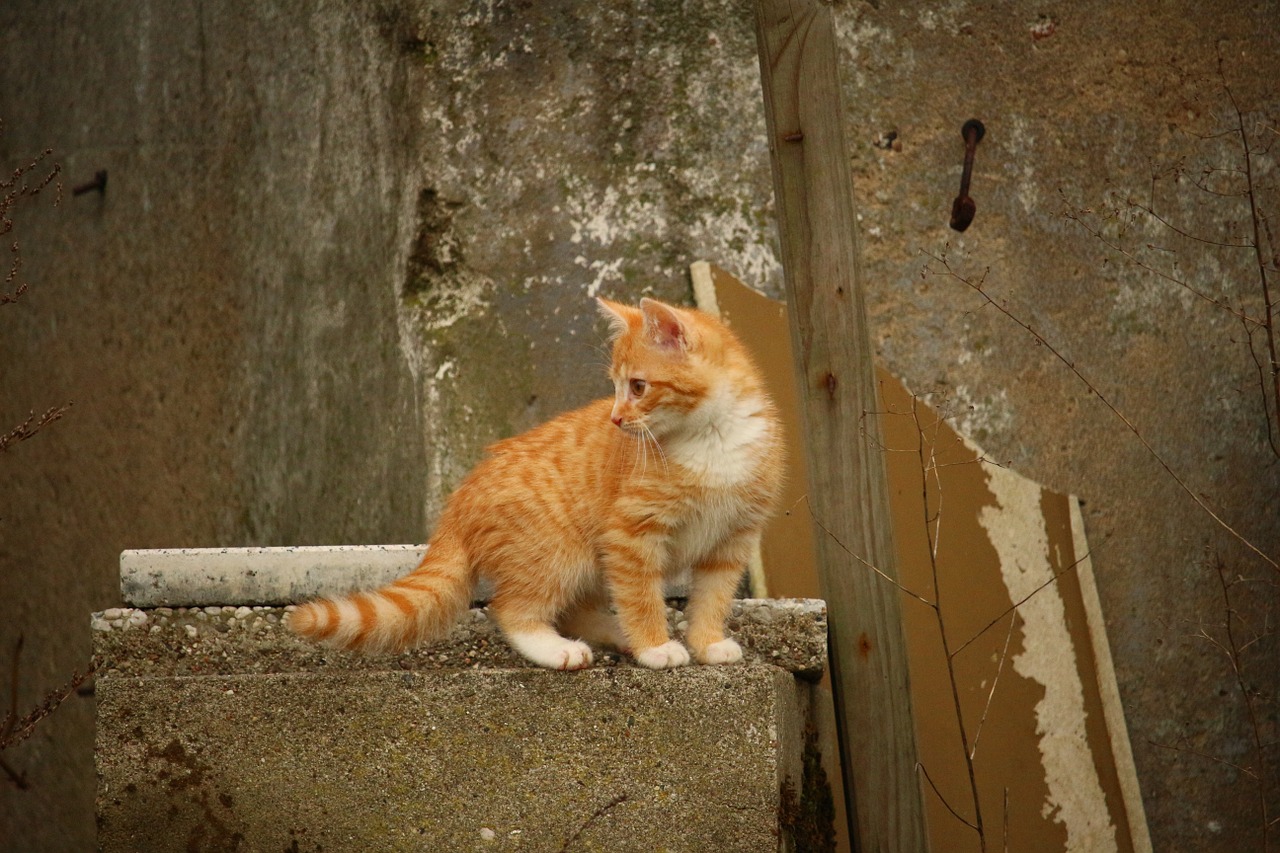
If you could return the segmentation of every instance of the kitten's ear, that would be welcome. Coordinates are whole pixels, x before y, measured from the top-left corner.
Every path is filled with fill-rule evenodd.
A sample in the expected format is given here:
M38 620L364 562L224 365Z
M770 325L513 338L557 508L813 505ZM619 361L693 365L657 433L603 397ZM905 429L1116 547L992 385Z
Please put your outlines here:
M682 352L689 350L690 340L689 328L677 310L665 304L649 298L643 298L639 304L644 317L644 326L647 339L664 349Z
M633 308L598 297L597 298L598 309L603 317L608 321L610 328L610 340L615 340L627 332L630 326L629 317L635 313Z

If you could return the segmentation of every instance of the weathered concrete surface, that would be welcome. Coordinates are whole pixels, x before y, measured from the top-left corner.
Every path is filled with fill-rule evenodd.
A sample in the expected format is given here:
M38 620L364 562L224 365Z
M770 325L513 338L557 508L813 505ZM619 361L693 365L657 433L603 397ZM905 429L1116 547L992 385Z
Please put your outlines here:
M782 849L797 813L795 797L821 794L804 775L806 726L812 727L810 695L825 658L825 616L820 603L748 601L737 607L731 627L748 654L744 665L654 672L632 666L608 653L589 671L562 673L526 668L480 611L472 611L444 644L400 655L368 657L323 650L283 631L276 608L116 610L94 615L94 649L103 662L98 678L98 841L102 851L227 850L560 850L576 834L573 850L756 851Z
M261 606L227 605L190 608L114 608L92 615L93 650L100 663L99 678L129 676L145 677L338 670L357 671L424 669L448 667L482 668L522 668L528 663L511 649L484 609L471 609L442 641L394 655L368 655L329 649L296 637L280 625L285 609ZM736 601L726 624L730 634L742 645L746 664L771 664L812 682L821 677L826 665L826 612L824 602L806 599L748 599ZM681 601L671 600L667 609L669 628L678 637L686 630ZM597 656L597 666L611 667L627 662L623 656L603 649Z
M747 666L730 670L702 667L658 674L629 668L566 673L526 670L313 674L151 679L99 679L99 848L109 853L180 850L561 850L578 829L577 850L762 851L779 849L780 794L783 778L799 779L800 696L791 676L773 667Z
M0 5L0 161L7 168L50 146L69 186L109 169L108 191L15 211L31 292L0 312L0 431L48 405L77 401L66 418L0 459L0 661L24 635L18 706L29 707L88 659L79 622L50 617L118 604L114 561L123 548L421 541L445 494L489 441L605 391L588 295L686 297L685 265L705 256L773 294L780 293L751 16L745 4L442 2L399 0L193 4L10 0ZM1229 853L1257 838L1257 797L1246 773L1253 740L1230 666L1196 633L1226 613L1206 552L1224 555L1229 572L1265 580L1234 587L1233 609L1254 625L1276 624L1274 588L1094 398L1043 348L953 278L920 276L930 250L973 276L1056 345L1123 410L1189 485L1271 555L1280 550L1280 469L1265 449L1255 374L1236 319L1107 248L1066 214L1080 215L1163 272L1173 260L1195 286L1257 311L1257 271L1246 253L1179 237L1149 219L1107 216L1128 198L1150 199L1152 171L1238 166L1217 59L1243 109L1275 116L1278 4L1078 3L1059 9L919 1L836 4L866 277L879 355L912 388L953 404L959 426L1000 460L1084 502L1094 564L1156 848ZM87 849L92 843L91 699L77 695L6 761L29 773L29 790L0 787L0 823L23 850ZM1238 243L1241 199L1161 180L1157 204L1183 232ZM960 123L974 115L987 123L972 184L978 218L962 237L945 227L960 172ZM1245 666L1264 695L1276 695L1276 636L1248 647ZM1254 163L1265 188L1274 186L1274 146ZM1249 123L1264 144L1274 119Z
M292 604L308 598L342 595L353 589L378 587L412 571L424 555L423 545L384 545L376 546L307 546L264 548L207 548L127 550L120 555L120 584L123 603L136 607L213 605L228 601L249 604Z
M381 587L417 568L426 550L424 545L387 545L335 546L329 545L256 548L193 548L126 550L120 554L120 592L124 604L133 607L209 606L231 601L249 605L286 605L312 598L341 596L357 589ZM688 594L688 581L686 573L665 580L665 593L667 598L682 598ZM489 602L493 591L487 579L481 578L473 591L472 602Z

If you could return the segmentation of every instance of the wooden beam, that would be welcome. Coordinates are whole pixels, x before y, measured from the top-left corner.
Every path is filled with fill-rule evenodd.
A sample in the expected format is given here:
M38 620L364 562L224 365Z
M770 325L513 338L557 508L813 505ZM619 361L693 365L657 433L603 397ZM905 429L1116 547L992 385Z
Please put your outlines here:
M807 438L807 465L819 573L829 611L832 666L843 761L852 834L861 850L906 853L928 849L924 807L916 767L917 752L898 590L861 561L896 579L888 490L877 416L878 403L859 261L851 178L843 139L841 100L836 67L838 54L830 8L815 0L756 0L757 35L795 363Z

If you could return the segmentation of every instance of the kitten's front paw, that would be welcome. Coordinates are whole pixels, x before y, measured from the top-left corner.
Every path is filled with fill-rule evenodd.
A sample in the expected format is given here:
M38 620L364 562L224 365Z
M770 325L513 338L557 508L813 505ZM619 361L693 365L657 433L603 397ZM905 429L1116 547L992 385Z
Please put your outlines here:
M731 664L740 662L743 657L741 648L737 642L732 639L727 638L710 644L697 653L698 661L704 664Z
M681 643L675 640L671 640L663 644L641 650L636 655L636 661L643 666L654 669L672 668L687 665L690 661L689 653Z

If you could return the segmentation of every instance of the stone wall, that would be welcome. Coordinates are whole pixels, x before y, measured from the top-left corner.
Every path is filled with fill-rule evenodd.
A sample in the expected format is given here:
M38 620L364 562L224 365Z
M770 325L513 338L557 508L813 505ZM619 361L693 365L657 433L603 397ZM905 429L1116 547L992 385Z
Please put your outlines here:
M707 257L773 295L781 293L750 4L450 2L80 3L15 0L0 7L0 162L10 167L51 146L68 189L106 168L107 191L24 204L14 211L30 292L0 313L0 430L42 407L76 401L64 419L0 457L5 486L0 496L0 660L22 634L19 707L29 706L88 658L87 613L116 603L116 557L122 548L422 541L445 495L487 443L602 393L603 339L588 296L690 298L686 265ZM1043 346L958 280L941 274L937 254L1036 329L1120 408L1179 476L1268 554L1280 550L1276 459L1266 447L1254 366L1238 319L1109 248L1083 225L1208 293L1257 312L1257 266L1249 253L1184 238L1150 218L1106 219L1118 201L1152 202L1179 230L1222 243L1250 236L1240 202L1195 187L1202 165L1239 165L1230 137L1205 138L1234 121L1218 67L1243 110L1276 112L1277 4L1264 1L1231 12L1193 3L1035 7L847 2L835 6L872 323L881 359L918 392L952 405L959 425L998 459L1084 500L1094 562L1157 849L1239 850L1257 837L1256 798L1245 773L1253 742L1229 665L1196 631L1216 632L1225 611L1211 557L1265 583L1233 587L1234 604L1257 623L1274 610L1274 572L1260 567L1187 497L1129 431ZM77 695L6 761L27 774L29 790L0 787L0 821L27 850L86 849L92 844L92 698ZM945 226L960 172L960 123L974 115L987 124L972 185L978 219L962 237ZM1259 183L1274 186L1274 159L1253 161ZM1258 688L1275 695L1275 667L1259 671ZM1262 148L1275 121L1247 125ZM1255 644L1252 673L1276 648Z

